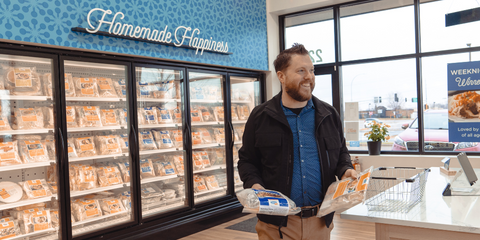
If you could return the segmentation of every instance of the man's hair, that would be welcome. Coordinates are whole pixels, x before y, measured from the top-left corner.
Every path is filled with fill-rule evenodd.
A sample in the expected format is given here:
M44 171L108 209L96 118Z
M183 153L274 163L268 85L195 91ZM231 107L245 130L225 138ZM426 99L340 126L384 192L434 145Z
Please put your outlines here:
M308 55L308 52L304 46L304 45L298 43L294 43L292 47L288 49L283 50L277 57L274 61L274 65L275 69L276 72L280 71L284 71L285 69L289 67L291 57L296 54L299 55Z

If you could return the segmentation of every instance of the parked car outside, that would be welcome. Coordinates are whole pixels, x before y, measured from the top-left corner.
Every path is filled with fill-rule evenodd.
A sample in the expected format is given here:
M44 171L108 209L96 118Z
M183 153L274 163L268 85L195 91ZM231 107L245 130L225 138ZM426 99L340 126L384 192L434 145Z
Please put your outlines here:
M367 128L371 127L371 126L373 123L374 120L376 123L383 123L383 121L382 121L377 118L366 118L364 122L364 127Z
M448 113L446 109L444 110L428 110L424 112L424 139L425 144L423 148L426 151L480 151L480 145L476 142L449 142L448 123ZM418 140L418 117L410 124L407 123L401 126L406 130L397 136L396 135L392 148L393 151L418 151L419 147Z

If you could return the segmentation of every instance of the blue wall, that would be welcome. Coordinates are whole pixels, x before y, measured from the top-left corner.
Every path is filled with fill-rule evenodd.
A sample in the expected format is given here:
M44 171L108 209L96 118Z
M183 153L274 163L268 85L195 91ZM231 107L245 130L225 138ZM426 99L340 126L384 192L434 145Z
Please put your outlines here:
M0 39L5 39L85 49L152 57L251 69L268 70L266 15L266 0L34 0L0 0ZM200 38L213 38L214 40L228 42L228 51L233 55L224 55L216 53L206 52L196 55L195 50L176 47L76 32L71 31L72 27L88 28L87 17L88 12L94 8L111 9L114 15L118 11L125 13L124 23L162 30L166 24L172 33L179 26L184 26L201 29Z

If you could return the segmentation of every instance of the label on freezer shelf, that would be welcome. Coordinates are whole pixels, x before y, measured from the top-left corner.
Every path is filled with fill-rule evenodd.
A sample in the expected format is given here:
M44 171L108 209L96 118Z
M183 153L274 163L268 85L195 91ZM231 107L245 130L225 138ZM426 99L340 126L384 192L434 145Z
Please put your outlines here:
M32 78L31 69L29 68L14 68L14 75L15 83L15 87L32 87Z

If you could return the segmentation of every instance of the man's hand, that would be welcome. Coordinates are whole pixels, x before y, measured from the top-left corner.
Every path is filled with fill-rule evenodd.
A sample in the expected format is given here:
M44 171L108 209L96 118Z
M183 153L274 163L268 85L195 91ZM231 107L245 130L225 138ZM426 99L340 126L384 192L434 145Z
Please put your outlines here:
M253 189L261 190L265 190L265 188L261 185L257 183L253 185L252 188Z
M342 180L349 177L353 179L356 179L357 177L357 172L353 169L350 169L346 170L344 174L341 178L341 180Z

